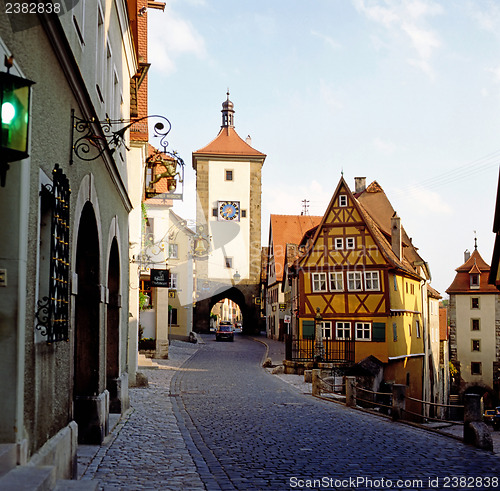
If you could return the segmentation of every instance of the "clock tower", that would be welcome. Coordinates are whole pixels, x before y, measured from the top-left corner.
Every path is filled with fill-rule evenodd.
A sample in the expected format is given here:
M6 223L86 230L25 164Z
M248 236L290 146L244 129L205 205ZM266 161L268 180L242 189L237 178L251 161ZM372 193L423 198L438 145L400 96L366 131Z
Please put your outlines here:
M206 333L209 329L209 316L212 306L221 299L229 298L238 304L243 314L243 328L248 332L258 327L260 309L255 299L260 297L261 231L261 171L266 155L253 148L249 136L245 141L236 133L234 125L234 105L229 99L229 91L222 105L222 126L216 138L206 146L193 153L193 167L196 172L197 212L197 226L210 240L210 247L207 255L197 258L196 269L197 293L195 315L195 331Z

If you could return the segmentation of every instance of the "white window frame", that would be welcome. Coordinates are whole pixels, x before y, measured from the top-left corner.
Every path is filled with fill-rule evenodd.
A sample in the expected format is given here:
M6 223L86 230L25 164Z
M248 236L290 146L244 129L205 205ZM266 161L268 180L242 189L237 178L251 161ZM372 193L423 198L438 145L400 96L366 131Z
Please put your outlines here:
M339 207L347 207L348 205L348 199L346 194L340 194L339 196L338 203Z
M371 341L372 339L372 324L369 322L356 322L355 325L355 340L360 341ZM359 332L362 335L358 335ZM367 336L365 335L368 334Z
M362 273L358 271L353 271L355 272L347 272L347 283L348 291L362 291L363 289L363 282ZM356 287L356 283L358 283L359 281L359 288Z
M169 289L176 290L178 287L178 275L179 274L170 272L169 275Z
M329 275L329 283L330 291L344 291L343 274L343 272L330 272Z
M480 275L477 273L473 273L471 274L470 275L470 289L479 289L480 287Z
M312 291L313 292L326 292L327 290L327 278L326 273L322 272L324 273L312 273L311 279ZM321 284L323 284L325 288L321 288Z
M323 339L332 339L333 332L332 331L332 322L330 321L324 321L321 323L322 335Z
M233 268L233 257L224 257L224 264L226 268L231 269Z
M342 321L337 321L336 324L336 339L343 340L350 340L351 338L351 324L350 322ZM346 333L350 333L348 337L344 337Z
M365 285L365 289L368 291L380 291L380 278L379 271L366 271L364 274ZM376 281L376 287L374 284Z
M354 237L347 237L345 240L345 248L351 250L357 249L356 248L356 238Z
M170 243L168 246L169 255L167 256L171 259L178 259L178 244L176 243Z
M343 250L344 248L344 243L343 238L338 237L334 239L335 250Z

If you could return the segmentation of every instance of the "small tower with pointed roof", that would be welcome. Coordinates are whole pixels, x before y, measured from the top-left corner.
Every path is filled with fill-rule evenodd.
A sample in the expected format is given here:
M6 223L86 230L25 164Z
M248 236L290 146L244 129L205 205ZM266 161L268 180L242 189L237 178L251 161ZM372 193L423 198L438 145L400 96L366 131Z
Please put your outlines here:
M467 249L464 254L464 263L456 269L456 274L451 286L445 291L449 294L450 338L450 360L458 371L452 389L457 393L469 390L486 391L498 391L498 377L500 349L500 295L495 286L488 283L490 268L479 253L477 245L477 238L475 238L474 252L470 253Z
M239 305L243 314L243 327L257 324L259 318L254 299L259 296L261 245L261 171L266 155L257 150L250 145L251 140L245 141L235 132L234 105L229 98L229 90L226 99L222 104L222 124L218 134L209 144L193 153L192 164L196 174L197 206L197 223L211 239L211 249L207 258L197 264L197 281L204 286L198 289L199 298L196 304L196 329L200 332L208 331L210 310L215 298L228 298Z

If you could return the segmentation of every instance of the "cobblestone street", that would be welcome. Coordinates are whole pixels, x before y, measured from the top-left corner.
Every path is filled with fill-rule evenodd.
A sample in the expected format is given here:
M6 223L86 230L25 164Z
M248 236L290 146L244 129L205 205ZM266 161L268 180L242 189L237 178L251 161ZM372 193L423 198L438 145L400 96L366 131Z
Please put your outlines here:
M488 478L500 478L500 460L498 456L467 446L456 440L311 397L292 376L276 377L260 367L267 351L264 345L244 336L237 336L234 343L216 343L212 336L203 336L202 344L172 342L169 360L158 361L160 368L145 371L150 387L131 390L131 411L118 424L102 446L79 446L80 475L82 480L99 480L102 489L211 490L310 489L317 478L316 489L442 489L446 487L457 489L497 489L498 483Z

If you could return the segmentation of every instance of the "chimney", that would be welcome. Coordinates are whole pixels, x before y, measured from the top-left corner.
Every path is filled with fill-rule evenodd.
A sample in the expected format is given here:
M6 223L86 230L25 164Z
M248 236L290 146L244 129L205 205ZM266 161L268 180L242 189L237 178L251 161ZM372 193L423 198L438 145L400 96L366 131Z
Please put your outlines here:
M402 242L401 223L401 219L395 212L391 220L391 245L393 251L400 260L402 259Z
M471 255L469 250L467 248L464 252L464 263L468 261L470 257L470 255Z
M355 193L360 193L366 190L366 177L355 177Z

